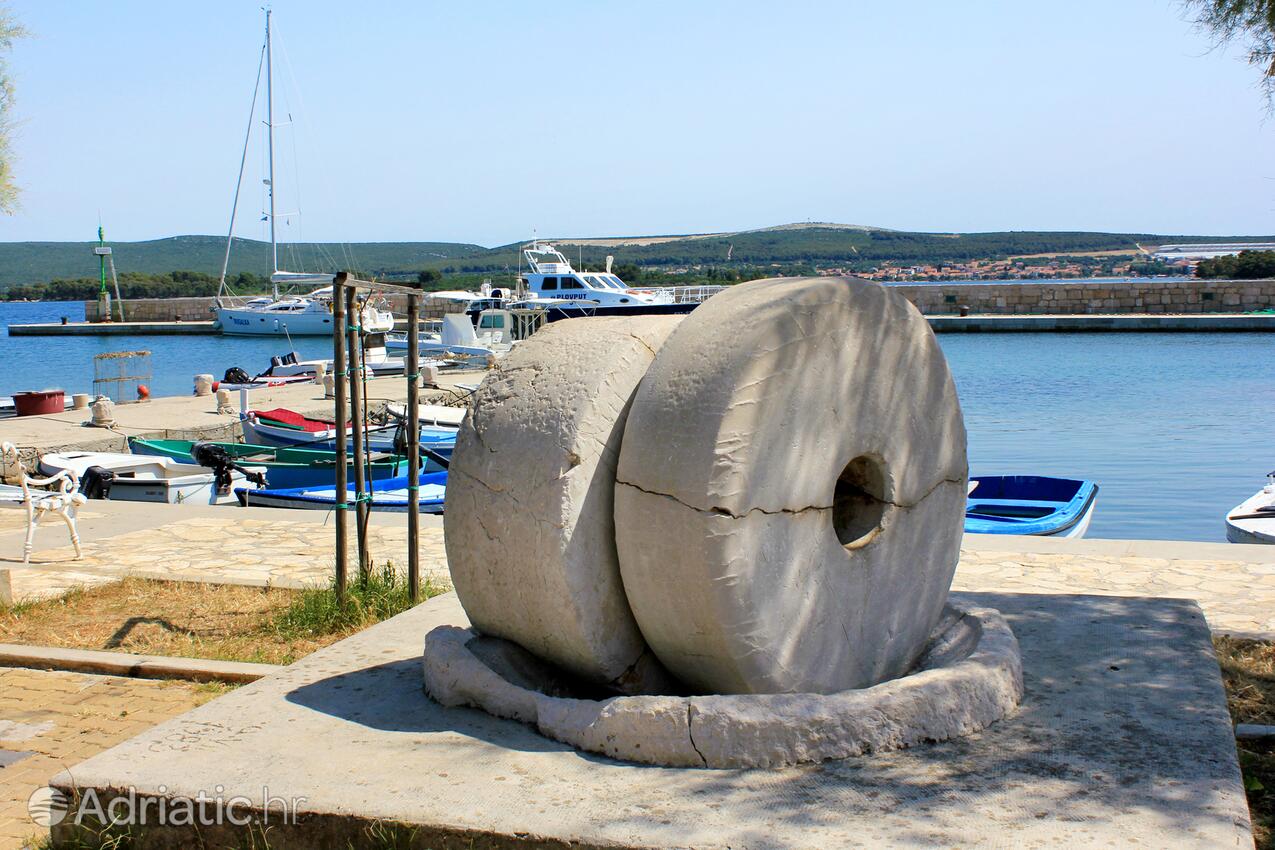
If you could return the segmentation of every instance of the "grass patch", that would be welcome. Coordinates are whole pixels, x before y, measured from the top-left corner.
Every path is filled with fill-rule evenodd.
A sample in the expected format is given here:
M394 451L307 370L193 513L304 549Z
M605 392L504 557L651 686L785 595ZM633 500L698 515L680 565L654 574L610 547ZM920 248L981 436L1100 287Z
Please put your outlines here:
M1226 690L1229 709L1234 723L1275 725L1275 643L1219 635L1214 642ZM1275 743L1240 741L1237 745L1258 850L1275 850Z
M0 643L115 651L142 654L278 664L289 663L408 608L406 581L388 564L364 582L352 580L344 604L337 605L334 587L306 590L201 584L128 578L112 584L74 590L54 599L0 606ZM422 586L422 600L446 590L426 582Z
M392 563L387 562L381 570L374 570L367 577L359 576L349 582L344 600L338 604L335 582L326 588L302 591L289 606L274 618L273 629L284 640L307 640L334 634L348 634L389 618L411 607L406 579L397 572ZM426 599L444 592L427 580L421 585L421 596Z

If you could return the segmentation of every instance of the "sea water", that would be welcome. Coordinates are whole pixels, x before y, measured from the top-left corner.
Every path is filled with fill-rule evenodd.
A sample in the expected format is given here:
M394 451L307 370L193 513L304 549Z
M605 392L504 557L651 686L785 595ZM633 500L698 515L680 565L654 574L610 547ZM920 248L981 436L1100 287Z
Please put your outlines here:
M1258 489L1275 462L1275 335L1240 333L1035 333L1027 334L940 334L957 385L969 436L970 469L973 475L1030 474L1093 479L1101 487L1090 537L1224 540L1223 514ZM220 377L233 365L257 375L289 347L284 338L204 336L0 338L0 394L55 387L71 392L91 392L94 353L142 349L152 351L152 395L190 394L197 372ZM81 302L0 304L0 324L84 319ZM292 344L303 358L330 357L331 341L323 337L294 338Z

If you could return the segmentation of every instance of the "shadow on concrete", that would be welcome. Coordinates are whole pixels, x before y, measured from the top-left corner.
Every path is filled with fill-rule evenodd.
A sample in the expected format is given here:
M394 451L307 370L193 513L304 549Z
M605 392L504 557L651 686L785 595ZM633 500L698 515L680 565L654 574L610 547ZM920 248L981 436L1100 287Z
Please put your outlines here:
M498 746L528 752L572 752L571 747L541 736L532 728L516 722L495 718L480 710L467 708L446 708L434 702L424 692L421 661L417 658L387 663L333 676L298 688L285 695L288 702L359 725L383 731L411 733L453 732Z
M1007 617L1023 648L1026 696L1017 714L979 733L950 742L789 769L722 771L635 766L572 750L517 722L495 719L478 710L442 708L422 693L420 659L401 660L332 676L292 690L287 701L358 725L405 734L448 733L446 748L454 760L484 763L499 757L493 747L522 752L571 754L561 768L569 772L590 771L585 787L604 789L638 775L653 776L662 797L718 805L740 828L731 838L746 846L785 847L827 829L832 835L854 823L864 844L963 845L979 834L1009 843L1043 834L1085 836L1085 843L1126 842L1107 831L1142 826L1155 835L1181 834L1201 843L1242 830L1247 818L1232 730L1208 627L1196 604L1186 600L1039 594L958 593L963 604L997 608ZM640 835L666 829L668 815L626 806L609 814L611 821Z
M1088 830L1094 843L1126 844L1134 836L1103 834L1104 823L1129 825L1131 813L1161 834L1225 834L1247 820L1234 739L1207 624L1196 605L1187 600L1032 594L953 593L973 605L999 608L1009 621L1023 649L1026 695L1017 714L975 735L948 742L781 771L702 771L691 784L671 775L667 791L729 796L742 822L779 821L785 835L800 836L803 828L843 824L847 810L890 817L874 835L872 826L860 837L867 847L885 843L950 844L954 824L982 813L987 819L986 840L1011 844L1029 828L1038 836L1052 824ZM759 846L782 846L774 832L749 836Z

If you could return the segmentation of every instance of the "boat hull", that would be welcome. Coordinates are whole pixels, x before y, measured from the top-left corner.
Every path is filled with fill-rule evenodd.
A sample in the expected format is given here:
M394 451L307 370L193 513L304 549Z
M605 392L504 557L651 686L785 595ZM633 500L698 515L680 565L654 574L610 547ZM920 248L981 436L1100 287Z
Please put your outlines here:
M234 491L240 504L249 507L270 507L290 509L331 511L337 509L335 486L318 488L271 489L259 490L242 489ZM402 477L376 482L371 485L372 497L368 503L373 512L406 513L410 496L407 486L408 478ZM419 477L418 508L421 513L442 513L443 509L447 472L426 473ZM345 500L346 504L353 503L355 493L354 484L348 484Z
M245 442L257 445L281 447L319 449L335 451L338 433L336 428L320 431L306 431L270 424L250 416L240 419ZM450 457L455 440L456 429L442 429L424 425L421 430L421 445L432 450L445 457ZM367 449L377 452L393 453L395 427L383 427L370 430L367 440ZM347 438L347 449L352 450L352 441Z
M1079 538L1087 534L1095 509L1099 487L1090 481L1032 476L995 476L972 478L964 529L966 533L1001 534Z
M333 327L333 316L325 311L303 312L283 315L266 311L243 308L223 308L214 309L222 334L229 335L262 336L331 336Z
M231 443L212 443L224 449L240 464L265 469L268 487L275 489L334 486L336 472L334 452L322 450L292 449ZM191 441L134 439L130 439L130 447L134 454L168 457L183 463L194 463L190 453ZM401 457L373 461L365 467L371 481L377 481L403 476L407 471L407 459ZM347 461L347 475L352 479L354 475L353 461Z
M234 489L256 489L257 485L246 479L243 472L232 470L230 490L218 494L213 471L192 463L183 463L168 457L117 453L69 452L47 454L41 459L40 468L48 476L64 469L75 472L82 482L89 467L97 466L112 472L115 476L110 483L108 499L115 501L127 501L174 504L233 504L236 500ZM245 468L255 472L265 472L260 466L244 464Z
M1275 511L1269 512L1262 510L1269 506L1275 506L1275 492L1268 493L1265 488L1227 512L1225 523L1227 541L1233 543L1270 545L1275 543Z

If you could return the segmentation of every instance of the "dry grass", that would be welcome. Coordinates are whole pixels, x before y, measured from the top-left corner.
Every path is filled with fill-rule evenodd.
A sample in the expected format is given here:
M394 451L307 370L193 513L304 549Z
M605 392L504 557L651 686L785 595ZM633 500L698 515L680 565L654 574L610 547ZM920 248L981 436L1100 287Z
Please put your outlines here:
M290 627L297 609L306 610L324 590L304 591L160 581L128 578L116 583L72 592L55 599L0 609L0 642L159 655L286 664L356 632L378 617L348 618L309 630Z
M1222 636L1218 636L1214 641L1226 689L1229 709L1235 723L1275 725L1275 643ZM1240 741L1238 747L1258 850L1275 850L1275 744Z

